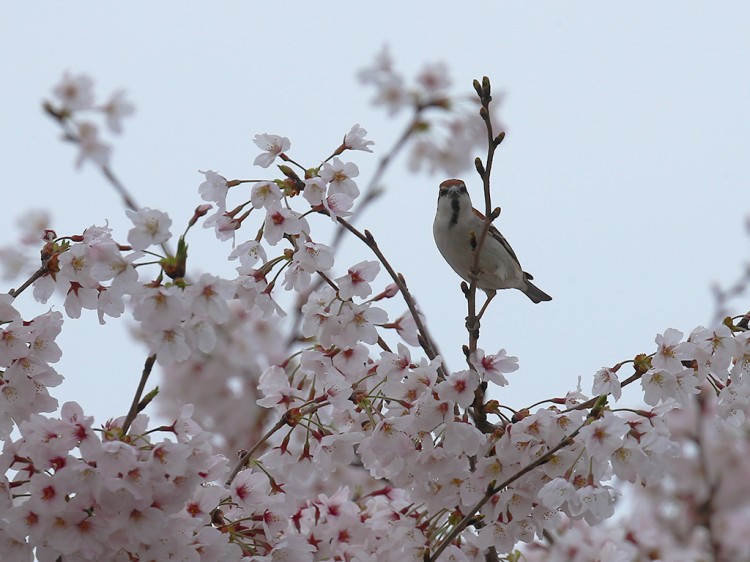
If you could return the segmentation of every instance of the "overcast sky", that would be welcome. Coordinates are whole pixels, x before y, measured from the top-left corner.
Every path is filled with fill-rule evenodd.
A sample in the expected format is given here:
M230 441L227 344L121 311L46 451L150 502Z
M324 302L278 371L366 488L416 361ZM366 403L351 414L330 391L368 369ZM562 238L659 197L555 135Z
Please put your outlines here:
M256 177L254 134L269 132L290 137L294 159L312 165L327 155L354 123L361 123L375 142L375 155L355 154L364 182L405 123L371 106L372 92L357 83L356 74L387 43L399 69L411 77L426 62L446 62L457 90L471 91L471 80L488 74L502 103L500 114L508 132L497 156L493 180L495 203L504 209L498 223L525 267L555 300L535 306L517 290L499 293L483 326L481 346L491 352L503 348L520 358L521 368L498 398L518 407L574 388L579 375L588 393L595 370L653 349L653 335L671 326L686 331L713 318L712 283L734 281L749 257L744 225L749 209L750 8L743 2L424 2L320 3L278 2L7 3L0 21L0 131L0 181L3 197L0 245L15 239L14 218L31 208L49 208L57 234L71 234L107 220L123 241L129 225L116 195L91 165L74 170L75 149L59 141L59 132L39 108L65 70L90 74L102 99L122 87L137 109L115 144L112 166L142 205L166 210L176 224L184 224L198 202L199 169L213 169L228 177ZM446 177L408 174L402 157L383 180L388 192L362 218L418 299L437 342L452 368L461 368L466 306L455 275L435 250L431 230L438 185ZM127 339L127 322L112 320L102 330L91 312L79 321L65 319L61 372L67 379L55 394L62 401L76 399L99 421L125 413L147 352ZM190 239L194 271L228 267L213 260L226 249L206 231ZM351 240L338 260L339 271L371 255ZM476 201L481 197L476 172L463 174ZM20 310L41 311L26 294L20 300ZM747 299L736 310L747 310Z

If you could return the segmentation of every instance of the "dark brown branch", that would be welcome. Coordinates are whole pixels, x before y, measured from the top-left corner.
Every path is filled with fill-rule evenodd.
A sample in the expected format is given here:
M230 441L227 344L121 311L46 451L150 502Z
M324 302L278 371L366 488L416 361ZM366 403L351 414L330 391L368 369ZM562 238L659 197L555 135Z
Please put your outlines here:
M483 165L479 157L475 161L475 166L482 180L485 207L483 227L476 240L468 290L466 295L468 308L467 327L469 334L469 349L472 353L477 350L480 325L480 318L476 312L476 294L478 279L481 273L479 265L481 252L489 232L492 221L500 214L492 209L490 180L495 150L503 138L502 134L495 138L491 121L489 106L492 99L489 79L485 76L481 84L475 80L474 86L480 99L481 105L479 113L486 125L488 144L486 164Z
M352 224L364 211L371 203L375 201L382 192L377 189L380 180L395 157L405 146L407 141L417 128L424 107L416 107L414 116L392 147L380 160L377 167L360 200L359 204L349 218L349 223ZM301 317L301 309L310 294L318 290L322 283L321 279L300 296L295 307L295 315L291 325L291 335L289 339L291 345L297 338L296 330ZM331 250L335 254L346 230L342 224L338 224L332 241L330 245Z
M442 541L426 562L435 562L448 545L452 543L458 536L471 522L482 507L495 495L523 476L540 466L546 463L560 450L572 444L575 438L584 427L599 416L606 402L606 397L597 397L597 401L585 421L570 434L566 436L556 445L546 453L501 483L490 487L480 501L468 511L464 517Z
M374 238L370 232L366 230L362 233L341 217L338 217L338 221L348 230L367 245L377 257L380 262L385 268L397 286L416 324L419 335L420 342L424 351L431 360L435 359L438 355L437 349L424 323L421 318L414 299L408 289L403 275L395 271L384 255L380 250ZM446 377L447 369L444 362L439 370L442 378Z
M37 279L43 276L47 270L45 265L43 265L38 269L17 289L12 289L7 292L11 297L15 298L21 293L34 283Z
M145 386L150 375L156 359L156 354L152 354L146 359L139 384L129 410L122 427L122 431L123 435L127 434L130 426L139 412L139 407Z

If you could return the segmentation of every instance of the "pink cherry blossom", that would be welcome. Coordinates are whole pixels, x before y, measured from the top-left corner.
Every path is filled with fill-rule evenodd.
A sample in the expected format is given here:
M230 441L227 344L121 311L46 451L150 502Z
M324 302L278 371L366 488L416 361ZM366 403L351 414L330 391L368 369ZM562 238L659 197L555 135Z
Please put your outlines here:
M664 369L673 372L679 371L683 368L680 361L683 356L683 350L685 346L680 344L683 335L680 331L670 328L665 331L663 335L661 334L657 335L655 340L658 347L657 351L652 361L655 368L660 369Z
M324 198L322 201L323 206L333 222L337 222L338 217L346 217L352 214L349 210L353 207L353 198L346 194L342 193L334 193Z
M238 259L243 267L253 267L259 260L263 262L267 261L267 256L265 250L259 242L254 240L250 240L241 244L237 245L235 249L229 254L228 258L231 260Z
M229 317L229 310L226 302L233 296L234 290L230 282L205 272L195 283L188 286L183 293L185 306L191 310L192 314L200 318L209 319L219 324L225 322Z
M286 156L288 138L258 134L254 140L263 151L255 163L269 169L264 180L228 180L209 169L198 193L217 207L210 217L202 205L176 221L188 241L199 218L222 240L239 237L243 242L216 255L241 262L230 280L211 270L191 242L185 275L174 279L144 249L167 242L172 222L164 211L146 208L128 212L134 227L125 234L107 224L69 234L23 232L41 252L43 265L31 296L18 291L0 297L0 553L10 560L191 560L205 562L256 560L422 561L443 549L438 559L472 562L498 556L539 561L747 559L750 448L746 440L750 399L750 338L741 312L720 325L694 328L685 342L682 332L667 328L652 348L614 359L618 366L593 372L592 398L582 391L585 372L561 390L524 399L486 385L508 386L507 374L518 370L518 360L503 349L490 355L481 348L496 336L483 321L481 339L464 346L468 369L450 371L435 348L456 349L455 342L429 342L428 321L396 278L372 288L382 262L368 259L349 267L336 262L338 243L325 245L331 225L316 215L327 214L334 222L350 213L358 193L359 167L336 158L346 150L371 151L364 129L355 124L329 161L330 148L299 165ZM162 376L156 401L153 375L135 395L134 411L97 423L78 403L64 403L58 416L54 388L64 380L52 365L63 357L58 336L89 308L100 317L129 317L148 365L157 360ZM391 109L412 108L417 123L403 142L413 150L410 165L458 175L486 145L486 129L477 114L477 102L452 94L446 66L435 62L407 81L385 49L360 77L376 89L376 100ZM79 110L105 120L117 131L129 105L118 92L103 106L95 106L88 79L67 76L58 88L62 109L48 102L85 158L104 165L108 152L93 123L79 121ZM50 299L59 295L35 318L21 312L25 298ZM622 488L630 505L613 521L614 504ZM468 523L449 544L442 544L462 520ZM624 408L620 396L628 384L633 392ZM154 408L163 420L153 424L146 414ZM290 164L279 172L272 165L278 157ZM369 252L365 245L346 250Z
M102 110L105 114L107 120L107 124L110 130L115 133L122 133L122 126L121 122L122 118L133 114L135 110L134 106L125 99L125 90L118 90L112 94L109 100L102 106Z
M438 94L448 89L451 85L451 81L448 75L448 71L447 66L443 63L434 63L425 65L420 73L417 77L417 81L427 94L432 95Z
M445 381L441 382L436 386L436 390L442 399L450 400L465 408L469 406L474 399L474 392L478 386L480 381L476 371L469 370L455 372L450 374Z
M370 140L366 140L367 131L357 123L358 124L353 125L350 131L346 135L343 143L347 149L355 150L359 150L367 152L373 152L369 147L375 143Z
M347 274L338 278L335 280L339 287L339 294L342 299L349 299L355 296L362 298L369 296L372 291L369 282L373 281L379 272L380 268L380 263L373 261L363 261L350 267Z
M255 158L254 165L260 166L267 169L274 161L277 156L283 152L289 150L291 146L290 140L288 138L270 134L256 134L253 141L256 145L264 151Z
M205 181L200 184L198 189L202 199L216 203L221 210L226 208L226 199L229 189L226 178L211 170L198 171L205 176Z
M594 374L594 382L592 390L593 394L602 395L611 394L616 400L620 399L622 392L620 383L618 378L616 372L608 368L602 368Z
M320 178L329 184L328 195L339 194L344 194L349 196L352 200L357 198L360 192L353 178L359 176L359 169L355 164L350 162L345 163L335 156L331 163L325 163L320 171Z
M231 488L232 498L244 509L250 511L260 508L264 508L270 504L277 503L283 499L282 495L278 495L272 496L270 484L267 476L260 472L254 472L250 470L244 470L238 474L232 483Z
M172 222L166 213L148 208L143 208L138 211L126 210L126 213L133 223L135 227L128 232L128 241L135 250L143 250L153 245L161 244L167 241L171 236L170 229Z
M304 180L304 184L303 197L313 206L319 205L323 203L323 199L326 197L327 185L325 181L321 178L317 176Z
M471 363L482 378L484 380L493 382L499 386L507 386L508 382L503 373L510 373L518 370L518 358L513 356L508 356L505 349L501 349L497 354L493 355L487 356L482 349L477 349L472 356Z
M270 205L267 210L264 232L264 237L268 243L275 246L282 238L285 234L290 235L296 235L309 232L309 227L305 219L300 215L293 211L276 203Z
M79 152L76 161L76 167L79 169L84 162L90 160L94 163L100 166L104 166L108 165L111 152L111 147L100 140L100 138L97 127L93 124L89 122L82 122L78 124Z
M251 191L251 201L254 208L264 208L269 209L283 199L281 191L275 183L271 182L260 182L254 184Z
M58 85L54 88L53 92L60 100L65 108L72 111L90 108L94 104L93 81L89 76L82 74L72 75L66 71Z

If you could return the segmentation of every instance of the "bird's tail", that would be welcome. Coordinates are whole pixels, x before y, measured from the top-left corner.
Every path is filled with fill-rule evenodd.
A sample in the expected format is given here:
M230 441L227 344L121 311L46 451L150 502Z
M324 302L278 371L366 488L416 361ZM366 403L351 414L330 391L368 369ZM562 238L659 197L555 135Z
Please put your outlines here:
M522 291L525 295L529 297L534 303L539 303L543 301L549 301L553 298L547 294L540 289L528 280L526 282L526 287Z

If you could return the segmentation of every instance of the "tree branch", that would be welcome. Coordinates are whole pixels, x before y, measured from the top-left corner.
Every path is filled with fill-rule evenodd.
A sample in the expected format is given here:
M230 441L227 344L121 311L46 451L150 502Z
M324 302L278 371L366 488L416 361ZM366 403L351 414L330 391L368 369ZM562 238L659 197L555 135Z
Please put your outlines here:
M432 339L418 311L415 301L407 287L403 275L395 271L384 255L380 250L374 238L370 232L366 230L362 233L341 217L338 217L338 221L348 230L367 245L377 257L380 262L385 268L399 289L415 322L419 334L420 344L431 361L438 356L437 348ZM444 361L439 369L441 377L445 378L448 371Z

